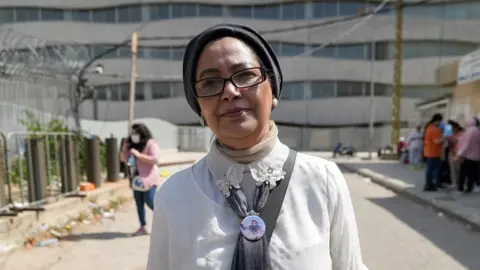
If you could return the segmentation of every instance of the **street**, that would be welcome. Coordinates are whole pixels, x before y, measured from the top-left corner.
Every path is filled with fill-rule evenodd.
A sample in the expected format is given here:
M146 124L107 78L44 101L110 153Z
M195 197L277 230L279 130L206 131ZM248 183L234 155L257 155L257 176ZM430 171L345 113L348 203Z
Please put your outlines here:
M359 226L361 242L365 261L369 268L375 270L420 270L425 269L432 270L480 269L480 235L469 231L462 225L439 215L428 208L416 204L368 181L357 175L344 173L350 188ZM136 229L137 219L133 202L129 202L127 206L117 214L117 221L106 220L103 224L92 226L91 231L82 236L67 242L62 242L60 246L52 248L37 248L30 250L23 250L9 256L7 260L0 263L0 269L11 270L66 270L100 269L105 270L130 270L145 269L149 240L148 236L131 238L127 235ZM150 212L148 221L152 219Z

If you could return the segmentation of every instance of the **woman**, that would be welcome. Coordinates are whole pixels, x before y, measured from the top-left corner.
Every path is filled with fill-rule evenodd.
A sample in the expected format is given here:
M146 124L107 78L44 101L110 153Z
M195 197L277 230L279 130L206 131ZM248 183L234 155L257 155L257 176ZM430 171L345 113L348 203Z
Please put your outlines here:
M183 64L183 75L186 98L190 106L201 118L201 122L213 131L216 138L207 156L191 167L172 176L157 193L147 270L239 269L325 269L346 270L367 269L363 266L355 217L347 185L338 167L332 162L292 151L278 140L276 123L270 121L271 111L277 106L282 87L282 75L277 58L267 42L255 31L242 25L222 24L208 29L196 36L187 46ZM247 228L255 224L255 230ZM281 208L278 217L275 212Z
M476 118L472 118L467 124L467 127L465 131L459 139L457 151L456 160L460 165L460 174L458 180L458 190L467 194L472 192L475 184L479 178L479 170L478 165L480 161L480 129L478 126L478 121ZM467 186L465 191L465 181Z
M452 133L451 135L447 137L448 145L448 161L450 169L450 173L451 185L454 189L457 185L459 173L459 164L455 161L456 151L458 143L458 139L459 139L463 132L463 129L457 122L453 121L449 121L450 126L451 125L452 129Z
M134 175L131 175L132 178L138 177L137 179L141 182L142 190L136 189L133 192L140 224L140 228L133 234L135 236L147 234L146 225L145 203L150 209L154 210L154 199L156 191L161 179L157 164L158 164L159 148L152 136L150 130L143 124L137 123L132 125L132 131L128 139L124 141L122 155L122 161L126 163L130 156L135 158L135 165Z

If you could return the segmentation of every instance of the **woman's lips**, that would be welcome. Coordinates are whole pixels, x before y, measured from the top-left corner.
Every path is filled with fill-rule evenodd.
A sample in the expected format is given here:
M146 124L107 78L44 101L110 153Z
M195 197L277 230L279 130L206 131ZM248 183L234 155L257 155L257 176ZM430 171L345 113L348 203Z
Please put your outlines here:
M221 116L228 117L233 117L240 116L247 112L250 109L242 108L233 108L221 114Z

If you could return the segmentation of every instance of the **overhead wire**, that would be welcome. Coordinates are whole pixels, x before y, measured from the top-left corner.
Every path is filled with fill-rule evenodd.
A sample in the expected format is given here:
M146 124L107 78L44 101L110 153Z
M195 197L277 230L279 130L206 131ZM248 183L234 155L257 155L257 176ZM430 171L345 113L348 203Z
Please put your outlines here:
M351 27L347 30L338 35L333 39L329 41L314 47L301 54L294 56L296 57L300 57L308 55L310 55L315 52L321 50L325 48L329 45L338 41L346 37L352 33L359 27L363 25L384 8L390 1L391 0L383 0L379 5L370 12L368 16L364 17L364 19L359 22Z
M281 33L289 32L327 26L342 23L359 19L366 17L372 16L380 11L394 11L396 7L386 7L383 4L381 8L377 9L378 7L374 9L369 11L361 12L359 14L337 18L319 22L316 22L293 26L289 27L285 27L267 30L261 30L257 32L262 35ZM169 40L188 40L193 38L195 36L152 36L148 37L140 37L138 41L146 41ZM401 7L410 7L422 5L435 2L439 0L421 0L414 2L404 3Z
M331 40L321 44L293 57L302 57L323 49L329 45L342 39L354 32L359 27L371 19L375 15L381 11L389 10L393 10L395 7L385 7L392 0L384 0L374 8L356 15L320 22L286 28L281 28L262 31L258 32L263 35L276 33L289 32L327 26L359 19L365 18ZM156 37L140 37L138 41L161 40L182 40L191 39L193 36L170 36L168 37L162 36ZM417 6L433 2L436 0L421 0L413 3L404 3L403 7ZM107 51L109 52L101 54L106 55L114 51L123 46L127 46L130 42L130 40L125 40L124 42L120 43L108 50ZM105 112L105 118L108 112L107 109ZM143 27L147 25L146 23Z

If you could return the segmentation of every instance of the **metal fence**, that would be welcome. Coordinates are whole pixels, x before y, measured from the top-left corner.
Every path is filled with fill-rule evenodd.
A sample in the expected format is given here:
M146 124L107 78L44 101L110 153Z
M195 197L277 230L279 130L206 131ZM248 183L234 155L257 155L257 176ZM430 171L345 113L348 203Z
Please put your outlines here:
M68 45L55 45L41 39L20 33L16 30L5 28L0 28L0 131L6 132L26 129L18 120L26 110L32 111L41 123L46 123L57 117L67 118L71 110L71 90L77 80L76 75L77 71L90 56L87 47L83 45L74 46Z
M1 141L3 161L0 167L3 171L0 183L0 210L18 210L35 209L50 201L56 201L61 197L79 194L78 186L80 181L80 159L77 144L77 134L66 132L61 133L45 132L12 132L7 134L1 134Z

